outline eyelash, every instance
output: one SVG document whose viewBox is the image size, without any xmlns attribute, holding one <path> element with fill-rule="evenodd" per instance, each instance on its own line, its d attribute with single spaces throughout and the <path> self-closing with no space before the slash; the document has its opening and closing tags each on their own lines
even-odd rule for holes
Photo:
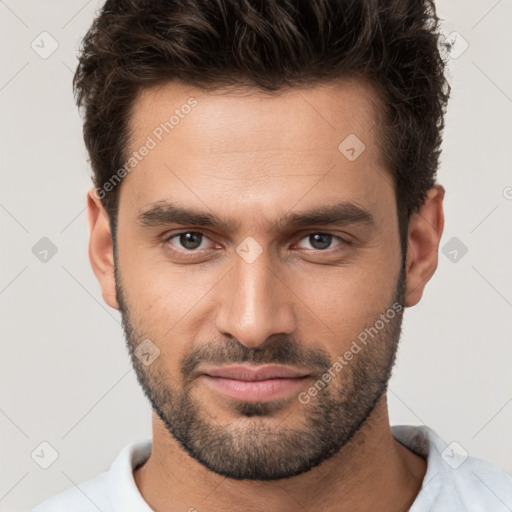
<svg viewBox="0 0 512 512">
<path fill-rule="evenodd" d="M 173 247 L 170 241 L 175 238 L 181 235 L 189 233 L 199 234 L 209 240 L 209 237 L 201 231 L 195 231 L 189 230 L 187 231 L 182 231 L 165 237 L 164 242 L 169 249 L 175 254 L 179 254 L 181 258 L 190 258 L 195 257 L 206 249 L 198 249 L 190 250 L 184 249 L 180 250 Z M 342 250 L 344 246 L 350 246 L 352 242 L 332 233 L 320 231 L 313 231 L 305 234 L 299 239 L 299 242 L 313 235 L 317 234 L 328 235 L 332 236 L 334 240 L 337 240 L 340 244 L 337 246 L 323 250 L 319 249 L 308 249 L 308 251 L 316 251 L 316 252 L 329 254 L 331 251 Z"/>
</svg>

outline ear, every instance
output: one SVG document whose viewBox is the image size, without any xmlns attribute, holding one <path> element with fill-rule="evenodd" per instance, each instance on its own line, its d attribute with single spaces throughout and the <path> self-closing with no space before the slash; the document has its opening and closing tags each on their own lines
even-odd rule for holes
<svg viewBox="0 0 512 512">
<path fill-rule="evenodd" d="M 436 183 L 430 190 L 426 200 L 419 210 L 411 215 L 408 232 L 408 246 L 406 262 L 406 276 L 405 307 L 415 306 L 421 299 L 425 286 L 435 272 L 438 262 L 438 249 L 444 226 L 443 202 L 445 190 L 442 186 Z"/>
<path fill-rule="evenodd" d="M 96 188 L 91 188 L 87 195 L 87 202 L 88 220 L 90 236 L 89 245 L 89 257 L 93 271 L 100 284 L 104 301 L 110 306 L 115 309 L 119 308 L 116 296 L 114 269 L 114 261 L 112 237 L 108 215 L 96 193 Z"/>
</svg>

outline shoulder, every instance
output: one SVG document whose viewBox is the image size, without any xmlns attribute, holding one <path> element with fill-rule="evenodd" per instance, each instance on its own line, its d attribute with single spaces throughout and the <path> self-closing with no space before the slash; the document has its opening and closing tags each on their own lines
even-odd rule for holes
<svg viewBox="0 0 512 512">
<path fill-rule="evenodd" d="M 447 472 L 446 481 L 462 498 L 469 510 L 486 512 L 490 510 L 498 512 L 512 510 L 512 475 L 483 460 L 468 455 L 464 460 L 460 459 L 461 465 L 457 468 L 451 468 Z"/>
<path fill-rule="evenodd" d="M 28 512 L 68 512 L 71 510 L 78 512 L 97 512 L 100 510 L 107 512 L 111 510 L 108 493 L 108 472 L 103 472 L 80 484 L 59 493 L 46 500 L 33 508 Z"/>
<path fill-rule="evenodd" d="M 133 477 L 133 469 L 146 460 L 150 456 L 152 445 L 151 438 L 146 438 L 126 444 L 112 463 L 109 469 L 83 482 L 55 495 L 34 507 L 28 512 L 99 512 L 97 511 L 108 512 L 134 510 L 146 512 L 151 510 L 145 502 L 139 492 Z"/>
<path fill-rule="evenodd" d="M 447 467 L 440 470 L 423 483 L 420 493 L 425 504 L 434 505 L 434 510 L 462 510 L 466 512 L 510 512 L 512 508 L 512 475 L 482 460 L 470 456 L 460 458 L 461 466 L 456 468 Z M 419 499 L 419 507 L 411 509 L 411 512 L 423 512 L 423 502 Z"/>
<path fill-rule="evenodd" d="M 419 493 L 412 507 L 409 512 L 421 512 L 429 510 L 476 512 L 506 512 L 512 510 L 512 474 L 502 470 L 483 460 L 470 456 L 464 448 L 457 442 L 445 443 L 433 429 L 425 426 L 397 426 L 392 428 L 394 438 L 408 448 L 422 456 L 427 460 L 427 470 Z"/>
</svg>

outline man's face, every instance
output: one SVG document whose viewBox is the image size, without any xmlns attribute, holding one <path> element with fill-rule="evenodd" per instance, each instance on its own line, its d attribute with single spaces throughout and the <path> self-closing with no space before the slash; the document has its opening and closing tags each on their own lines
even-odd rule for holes
<svg viewBox="0 0 512 512">
<path fill-rule="evenodd" d="M 136 151 L 152 139 L 150 151 L 125 178 L 120 190 L 117 231 L 116 292 L 132 360 L 139 380 L 156 413 L 187 453 L 211 470 L 231 478 L 269 480 L 301 474 L 338 452 L 361 426 L 385 391 L 400 333 L 404 287 L 393 182 L 381 163 L 375 121 L 379 112 L 371 106 L 372 91 L 361 84 L 348 82 L 305 90 L 293 89 L 274 97 L 261 94 L 207 93 L 177 83 L 145 90 L 135 104 L 131 125 L 133 134 L 129 150 Z M 303 376 L 292 380 L 272 380 L 265 389 L 255 383 L 241 386 L 205 374 L 220 366 L 286 365 Z M 313 218 L 302 224 L 291 220 L 313 210 L 334 208 L 346 203 L 338 222 Z M 209 215 L 213 224 L 204 226 L 203 219 L 179 219 L 168 205 Z M 144 339 L 150 360 L 156 345 L 160 353 L 150 364 L 144 364 L 134 353 Z M 179 109 L 179 122 L 166 132 L 157 128 Z M 193 97 L 197 102 L 193 108 L 181 108 Z"/>
</svg>

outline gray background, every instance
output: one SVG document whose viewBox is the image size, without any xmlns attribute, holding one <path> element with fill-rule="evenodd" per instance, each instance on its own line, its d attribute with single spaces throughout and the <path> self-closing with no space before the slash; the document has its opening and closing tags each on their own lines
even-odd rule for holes
<svg viewBox="0 0 512 512">
<path fill-rule="evenodd" d="M 0 1 L 1 66 L 0 83 L 1 120 L 0 147 L 1 180 L 0 195 L 1 254 L 0 279 L 1 330 L 0 411 L 1 447 L 0 510 L 21 511 L 108 468 L 120 449 L 128 442 L 151 435 L 150 408 L 140 390 L 126 355 L 119 314 L 104 304 L 87 256 L 88 234 L 84 200 L 91 183 L 81 131 L 81 120 L 74 105 L 71 84 L 78 46 L 102 1 Z M 391 424 L 428 424 L 456 448 L 512 472 L 512 384 L 510 376 L 512 315 L 512 176 L 511 172 L 512 84 L 512 2 L 508 0 L 438 1 L 445 34 L 460 33 L 450 62 L 449 79 L 452 86 L 442 162 L 437 179 L 446 187 L 445 211 L 446 221 L 437 273 L 428 285 L 420 305 L 406 311 L 403 338 L 389 393 Z M 39 465 L 51 462 L 52 449 L 40 443 L 48 442 L 59 456 L 46 470 Z M 41 252 L 47 245 L 46 236 L 57 249 L 57 254 Z M 51 55 L 43 54 L 52 50 L 53 39 L 59 46 Z"/>
</svg>

